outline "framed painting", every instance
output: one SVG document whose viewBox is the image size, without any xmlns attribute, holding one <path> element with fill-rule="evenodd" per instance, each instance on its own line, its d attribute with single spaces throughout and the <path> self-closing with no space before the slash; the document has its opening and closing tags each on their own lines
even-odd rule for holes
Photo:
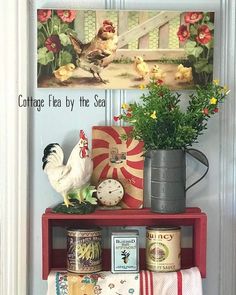
<svg viewBox="0 0 236 295">
<path fill-rule="evenodd" d="M 86 89 L 90 88 L 101 89 L 137 89 L 146 84 L 151 80 L 161 80 L 172 89 L 191 89 L 197 84 L 203 85 L 212 81 L 213 72 L 214 30 L 214 12 L 191 12 L 163 11 L 91 10 L 67 10 L 39 9 L 37 13 L 38 21 L 37 37 L 38 87 L 66 87 Z"/>
</svg>

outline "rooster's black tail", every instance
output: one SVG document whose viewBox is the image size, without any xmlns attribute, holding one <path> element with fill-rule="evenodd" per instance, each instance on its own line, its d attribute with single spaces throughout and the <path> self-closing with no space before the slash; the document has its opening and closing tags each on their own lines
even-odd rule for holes
<svg viewBox="0 0 236 295">
<path fill-rule="evenodd" d="M 61 154 L 60 153 L 62 150 L 59 144 L 57 143 L 50 143 L 52 144 L 47 145 L 44 150 L 44 154 L 42 160 L 43 164 L 42 169 L 44 170 L 46 165 L 50 162 L 55 162 L 55 160 L 61 162 L 61 157 L 60 160 L 58 156 L 61 156 L 61 155 L 57 155 L 58 153 Z M 63 157 L 62 157 L 62 161 L 63 161 Z"/>
</svg>

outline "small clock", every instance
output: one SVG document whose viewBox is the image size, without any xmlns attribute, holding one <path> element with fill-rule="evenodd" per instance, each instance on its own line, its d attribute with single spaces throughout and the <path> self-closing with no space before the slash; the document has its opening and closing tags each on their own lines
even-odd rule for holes
<svg viewBox="0 0 236 295">
<path fill-rule="evenodd" d="M 97 188 L 97 197 L 99 201 L 103 206 L 110 207 L 115 206 L 120 202 L 124 195 L 124 189 L 122 185 L 118 180 L 109 178 L 111 179 L 106 179 L 100 182 L 100 183 Z"/>
</svg>

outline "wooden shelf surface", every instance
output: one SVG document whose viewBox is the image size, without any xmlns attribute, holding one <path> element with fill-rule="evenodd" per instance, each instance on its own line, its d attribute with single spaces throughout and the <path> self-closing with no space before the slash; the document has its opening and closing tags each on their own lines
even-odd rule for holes
<svg viewBox="0 0 236 295">
<path fill-rule="evenodd" d="M 42 217 L 55 220 L 58 219 L 68 220 L 75 219 L 104 219 L 114 220 L 127 219 L 125 220 L 134 219 L 151 219 L 188 219 L 199 217 L 206 214 L 202 213 L 200 209 L 195 207 L 191 208 L 187 208 L 185 213 L 175 214 L 163 214 L 151 212 L 149 208 L 139 209 L 132 209 L 110 210 L 98 210 L 98 208 L 95 212 L 88 214 L 71 214 L 57 213 L 53 213 L 51 208 L 47 208 Z"/>
</svg>

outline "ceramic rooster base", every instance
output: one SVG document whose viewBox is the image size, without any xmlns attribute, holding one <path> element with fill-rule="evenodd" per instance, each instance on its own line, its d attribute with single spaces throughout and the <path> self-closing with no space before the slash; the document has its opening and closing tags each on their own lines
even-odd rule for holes
<svg viewBox="0 0 236 295">
<path fill-rule="evenodd" d="M 66 164 L 64 164 L 64 154 L 61 146 L 57 143 L 50 143 L 44 150 L 44 154 L 42 159 L 43 163 L 43 170 L 48 176 L 49 181 L 53 188 L 63 197 L 64 203 L 60 204 L 54 208 L 54 211 L 66 213 L 88 213 L 94 211 L 96 204 L 96 199 L 93 197 L 94 187 L 89 184 L 93 169 L 93 165 L 88 146 L 88 140 L 83 130 L 80 130 L 79 141 L 73 149 Z"/>
</svg>

